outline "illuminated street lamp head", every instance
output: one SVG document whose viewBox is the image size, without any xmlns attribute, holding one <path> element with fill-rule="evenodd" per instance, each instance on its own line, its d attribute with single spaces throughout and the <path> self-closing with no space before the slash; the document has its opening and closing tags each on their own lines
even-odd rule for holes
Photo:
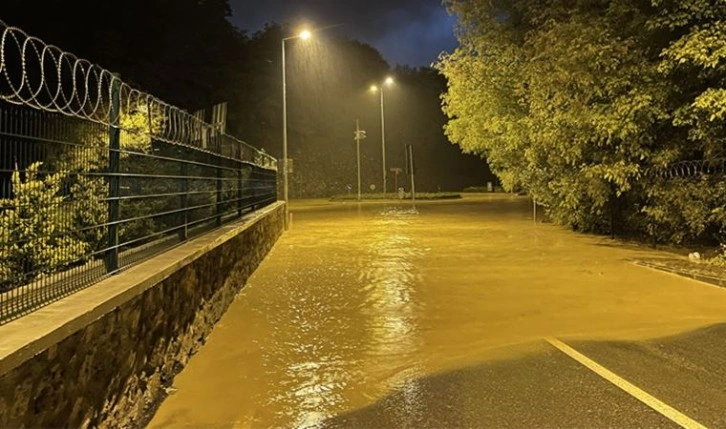
<svg viewBox="0 0 726 429">
<path fill-rule="evenodd" d="M 371 93 L 372 92 L 376 92 L 378 91 L 378 87 L 376 85 L 372 85 L 370 88 Z"/>
<path fill-rule="evenodd" d="M 387 77 L 385 80 L 385 84 L 390 85 L 392 85 L 394 81 L 392 77 Z"/>
<path fill-rule="evenodd" d="M 308 30 L 303 30 L 299 35 L 300 38 L 304 40 L 310 39 L 312 35 L 310 31 Z"/>
</svg>

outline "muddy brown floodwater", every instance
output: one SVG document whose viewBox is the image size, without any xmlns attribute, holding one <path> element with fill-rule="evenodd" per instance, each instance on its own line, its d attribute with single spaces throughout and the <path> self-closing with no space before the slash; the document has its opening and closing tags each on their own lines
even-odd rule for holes
<svg viewBox="0 0 726 429">
<path fill-rule="evenodd" d="M 306 202 L 292 203 L 293 223 L 236 298 L 203 347 L 174 381 L 175 392 L 161 406 L 148 427 L 309 427 L 372 404 L 396 390 L 415 399 L 416 391 L 405 391 L 411 380 L 490 362 L 510 360 L 541 351 L 544 336 L 572 340 L 641 340 L 680 333 L 726 321 L 726 290 L 632 265 L 628 260 L 661 255 L 651 249 L 622 246 L 606 238 L 577 234 L 556 226 L 532 222 L 530 201 L 520 197 L 501 196 L 469 196 L 457 201 L 418 202 L 416 211 L 408 204 Z"/>
</svg>

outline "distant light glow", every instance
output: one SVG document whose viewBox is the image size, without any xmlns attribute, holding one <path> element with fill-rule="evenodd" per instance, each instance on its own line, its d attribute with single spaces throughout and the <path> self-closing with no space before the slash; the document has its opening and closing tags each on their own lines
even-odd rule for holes
<svg viewBox="0 0 726 429">
<path fill-rule="evenodd" d="M 272 22 L 280 23 L 289 21 L 291 17 L 300 17 L 300 21 L 325 18 L 328 22 L 350 23 L 338 30 L 340 36 L 364 42 L 375 47 L 391 65 L 428 66 L 436 60 L 442 51 L 452 53 L 459 43 L 454 34 L 454 28 L 458 22 L 456 14 L 450 14 L 440 1 L 425 1 L 417 0 L 368 2 L 338 1 L 297 1 L 275 0 L 269 1 L 249 0 L 228 0 L 232 10 L 231 21 L 239 28 L 247 30 L 251 34 L 264 29 L 265 25 Z M 313 29 L 309 25 L 301 28 Z M 317 34 L 313 31 L 313 37 L 317 39 Z M 0 4 L 8 3 L 0 0 Z M 299 32 L 294 32 L 296 38 Z"/>
<path fill-rule="evenodd" d="M 392 77 L 388 77 L 385 79 L 385 83 L 388 85 L 392 85 L 394 81 Z"/>
<path fill-rule="evenodd" d="M 372 92 L 376 92 L 378 91 L 378 87 L 376 85 L 372 85 L 370 88 L 370 89 Z"/>
<path fill-rule="evenodd" d="M 309 30 L 305 30 L 300 33 L 299 37 L 304 40 L 310 39 L 312 35 L 310 31 Z"/>
</svg>

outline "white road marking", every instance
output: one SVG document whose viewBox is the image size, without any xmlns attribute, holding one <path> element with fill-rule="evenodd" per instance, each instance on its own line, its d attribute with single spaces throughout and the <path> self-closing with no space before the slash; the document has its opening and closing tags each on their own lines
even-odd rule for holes
<svg viewBox="0 0 726 429">
<path fill-rule="evenodd" d="M 556 338 L 545 338 L 547 342 L 581 364 L 594 372 L 667 418 L 684 428 L 691 429 L 706 429 L 706 427 L 656 398 L 599 364 Z"/>
</svg>

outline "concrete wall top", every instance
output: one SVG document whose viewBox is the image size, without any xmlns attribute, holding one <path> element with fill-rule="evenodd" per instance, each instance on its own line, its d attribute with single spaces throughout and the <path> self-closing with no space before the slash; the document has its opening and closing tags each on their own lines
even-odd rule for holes
<svg viewBox="0 0 726 429">
<path fill-rule="evenodd" d="M 247 215 L 240 219 L 178 246 L 138 264 L 25 316 L 0 326 L 0 376 L 4 375 L 46 349 L 72 335 L 150 288 L 199 258 L 206 253 L 235 237 L 284 203 L 278 202 Z"/>
</svg>

